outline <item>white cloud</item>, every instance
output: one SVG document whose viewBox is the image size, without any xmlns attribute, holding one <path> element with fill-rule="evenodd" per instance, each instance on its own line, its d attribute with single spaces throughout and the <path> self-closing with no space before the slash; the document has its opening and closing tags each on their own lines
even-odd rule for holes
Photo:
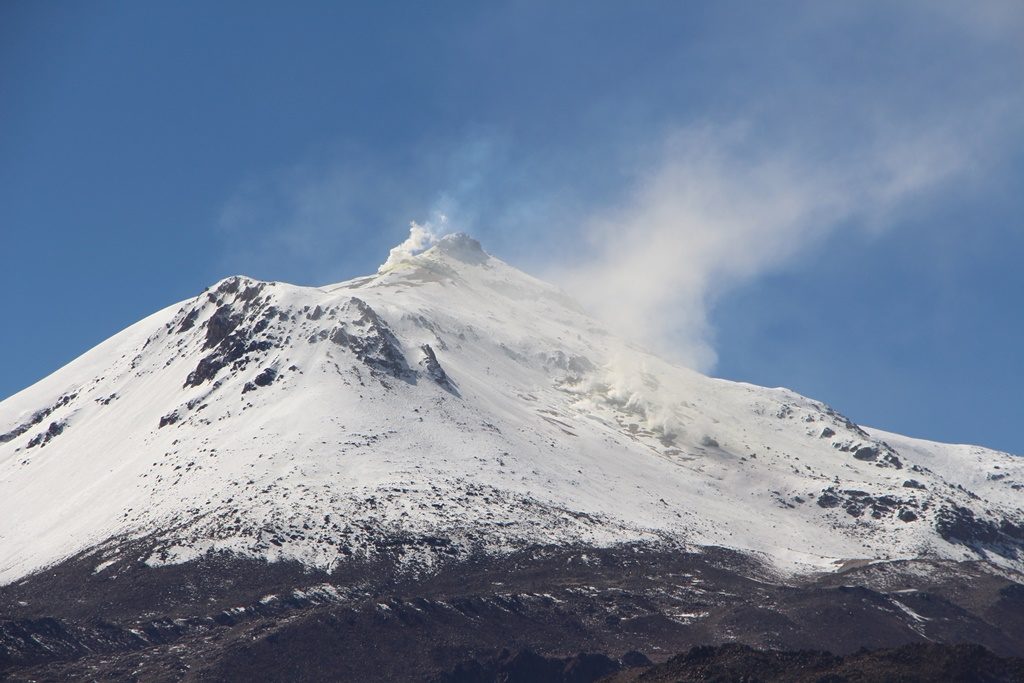
<svg viewBox="0 0 1024 683">
<path fill-rule="evenodd" d="M 893 215 L 910 200 L 947 182 L 970 167 L 971 156 L 953 137 L 934 131 L 916 138 L 882 137 L 854 153 L 824 162 L 798 150 L 781 150 L 773 145 L 757 146 L 750 131 L 741 126 L 705 126 L 676 133 L 666 144 L 661 161 L 637 179 L 634 191 L 625 203 L 602 212 L 585 225 L 584 258 L 562 275 L 563 285 L 589 309 L 629 339 L 675 356 L 678 361 L 706 372 L 716 363 L 708 312 L 722 292 L 780 268 L 799 255 L 807 253 L 827 235 L 837 229 L 881 230 L 887 228 Z"/>
</svg>

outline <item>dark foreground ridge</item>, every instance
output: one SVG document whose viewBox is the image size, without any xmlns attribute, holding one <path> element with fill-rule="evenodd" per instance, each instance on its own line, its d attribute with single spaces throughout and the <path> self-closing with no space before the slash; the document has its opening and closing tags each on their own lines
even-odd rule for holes
<svg viewBox="0 0 1024 683">
<path fill-rule="evenodd" d="M 738 553 L 712 548 L 697 553 L 644 545 L 612 549 L 536 547 L 503 557 L 483 556 L 461 559 L 415 577 L 395 571 L 396 563 L 350 564 L 330 574 L 291 563 L 270 563 L 217 554 L 192 563 L 156 568 L 137 563 L 97 572 L 97 556 L 87 554 L 0 589 L 0 678 L 15 681 L 103 680 L 108 681 L 495 681 L 592 681 L 608 676 L 617 681 L 747 680 L 868 681 L 891 669 L 881 680 L 951 680 L 1022 681 L 1020 663 L 1006 658 L 1024 657 L 1024 586 L 973 563 L 897 562 L 860 566 L 793 584 Z M 988 678 L 960 677 L 961 671 L 974 671 Z M 149 556 L 141 546 L 134 557 Z"/>
<path fill-rule="evenodd" d="M 1017 683 L 1024 680 L 1024 659 L 1000 658 L 979 645 L 946 645 L 926 643 L 872 651 L 864 650 L 842 657 L 819 651 L 764 651 L 737 644 L 697 647 L 656 666 L 640 653 L 629 653 L 618 660 L 599 654 L 581 654 L 568 658 L 545 657 L 528 650 L 514 652 L 505 650 L 491 657 L 470 660 L 435 678 L 432 683 L 593 683 L 686 683 L 690 682 L 737 683 L 875 683 L 881 681 L 898 681 L 902 683 L 933 683 L 939 681 L 956 681 L 960 683 Z"/>
<path fill-rule="evenodd" d="M 978 645 L 947 645 L 928 643 L 874 651 L 863 650 L 850 655 L 839 656 L 813 651 L 792 652 L 758 651 L 742 645 L 726 645 L 719 647 L 698 647 L 663 664 L 641 671 L 628 672 L 606 680 L 610 682 L 642 681 L 646 683 L 664 683 L 686 681 L 736 681 L 772 683 L 875 683 L 879 681 L 899 681 L 903 683 L 930 683 L 938 681 L 1017 683 L 1024 680 L 1024 660 L 1017 658 L 1000 658 Z"/>
</svg>

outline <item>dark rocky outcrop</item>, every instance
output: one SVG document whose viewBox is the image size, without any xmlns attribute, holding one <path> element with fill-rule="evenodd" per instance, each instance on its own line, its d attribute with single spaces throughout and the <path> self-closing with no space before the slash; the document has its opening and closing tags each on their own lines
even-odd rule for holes
<svg viewBox="0 0 1024 683">
<path fill-rule="evenodd" d="M 894 515 L 906 523 L 916 520 L 918 516 L 911 511 L 918 508 L 918 502 L 911 498 L 902 498 L 888 494 L 882 495 L 873 495 L 866 492 L 852 489 L 839 490 L 834 485 L 822 490 L 817 499 L 817 505 L 827 509 L 841 507 L 851 516 L 859 517 L 866 512 L 876 519 Z"/>
<path fill-rule="evenodd" d="M 424 366 L 427 376 L 440 386 L 450 392 L 455 393 L 456 391 L 454 384 L 443 368 L 438 360 L 434 351 L 429 344 L 423 344 L 420 348 L 424 355 L 424 359 L 420 362 Z"/>
<path fill-rule="evenodd" d="M 162 428 L 166 426 L 172 425 L 176 423 L 180 420 L 180 413 L 176 410 L 168 414 L 163 416 L 160 418 L 158 428 Z"/>
<path fill-rule="evenodd" d="M 872 461 L 877 459 L 879 452 L 878 447 L 871 445 L 873 446 L 862 446 L 853 451 L 853 457 L 859 460 L 868 461 Z"/>
<path fill-rule="evenodd" d="M 899 511 L 898 516 L 899 519 L 904 522 L 912 522 L 918 520 L 918 515 L 911 510 L 903 508 Z"/>
<path fill-rule="evenodd" d="M 694 681 L 780 683 L 875 683 L 881 681 L 908 683 L 930 683 L 941 681 L 1000 683 L 1017 683 L 1024 680 L 1024 660 L 998 657 L 983 647 L 969 644 L 947 645 L 929 643 L 907 645 L 894 649 L 863 650 L 842 657 L 819 651 L 765 651 L 738 644 L 699 647 L 634 675 L 613 677 L 609 681 L 642 681 L 646 683 L 676 683 L 682 681 Z"/>
<path fill-rule="evenodd" d="M 185 332 L 193 328 L 199 316 L 199 308 L 192 308 L 182 321 L 177 329 L 177 333 L 180 334 Z"/>
<path fill-rule="evenodd" d="M 402 352 L 400 343 L 389 327 L 370 306 L 360 299 L 353 297 L 347 305 L 359 315 L 350 323 L 343 323 L 334 328 L 328 337 L 333 343 L 348 349 L 360 360 L 372 369 L 398 379 L 414 381 L 415 375 Z"/>
<path fill-rule="evenodd" d="M 252 381 L 246 382 L 241 393 L 245 394 L 258 388 L 268 386 L 274 382 L 278 375 L 276 369 L 269 367 L 263 369 Z"/>
<path fill-rule="evenodd" d="M 66 421 L 51 422 L 45 431 L 39 433 L 28 442 L 27 447 L 30 448 L 37 446 L 43 447 L 54 438 L 64 432 L 67 425 Z"/>
<path fill-rule="evenodd" d="M 237 370 L 244 368 L 252 357 L 273 347 L 273 342 L 261 335 L 272 322 L 279 319 L 280 312 L 272 307 L 267 308 L 266 299 L 260 297 L 266 283 L 252 283 L 242 287 L 243 278 L 230 278 L 214 291 L 219 295 L 235 295 L 230 304 L 218 298 L 219 306 L 204 324 L 206 329 L 203 350 L 210 351 L 197 364 L 195 369 L 186 377 L 184 387 L 196 387 L 214 379 L 221 370 L 229 366 Z"/>
<path fill-rule="evenodd" d="M 935 527 L 940 536 L 948 542 L 965 545 L 977 551 L 988 551 L 1007 558 L 1018 558 L 1024 546 L 1024 526 L 1011 520 L 992 520 L 977 517 L 973 511 L 967 508 L 955 505 L 949 505 L 941 507 L 935 516 Z"/>
<path fill-rule="evenodd" d="M 18 425 L 9 431 L 0 435 L 0 443 L 6 443 L 15 439 L 29 431 L 33 427 L 39 424 L 57 410 L 71 403 L 78 396 L 77 392 L 64 394 L 53 404 L 34 413 L 28 421 Z"/>
<path fill-rule="evenodd" d="M 884 442 L 873 442 L 867 443 L 856 441 L 839 441 L 831 443 L 833 447 L 842 452 L 851 453 L 856 460 L 871 462 L 881 467 L 892 467 L 896 469 L 903 469 L 903 464 L 895 450 Z"/>
<path fill-rule="evenodd" d="M 218 346 L 235 330 L 242 321 L 242 316 L 234 311 L 232 306 L 225 304 L 218 308 L 206 323 L 206 335 L 203 349 L 209 349 Z"/>
</svg>

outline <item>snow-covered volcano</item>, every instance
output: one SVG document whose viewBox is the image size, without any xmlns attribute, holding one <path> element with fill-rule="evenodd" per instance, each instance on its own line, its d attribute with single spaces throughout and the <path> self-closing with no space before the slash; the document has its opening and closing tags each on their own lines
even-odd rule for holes
<svg viewBox="0 0 1024 683">
<path fill-rule="evenodd" d="M 984 558 L 1008 568 L 1024 569 L 1024 464 L 1019 458 L 977 447 L 941 445 L 862 428 L 821 403 L 790 392 L 709 378 L 656 357 L 611 335 L 561 292 L 489 255 L 471 238 L 456 234 L 371 276 L 325 287 L 301 287 L 234 276 L 135 324 L 35 385 L 0 403 L 0 585 L 88 549 L 98 548 L 96 572 L 120 562 L 129 541 L 145 540 L 149 564 L 180 563 L 216 549 L 272 560 L 288 558 L 328 570 L 350 559 L 390 554 L 413 567 L 483 551 L 498 553 L 535 544 L 611 545 L 635 541 L 733 548 L 757 554 L 786 570 L 837 569 L 856 561 L 887 558 Z"/>
</svg>

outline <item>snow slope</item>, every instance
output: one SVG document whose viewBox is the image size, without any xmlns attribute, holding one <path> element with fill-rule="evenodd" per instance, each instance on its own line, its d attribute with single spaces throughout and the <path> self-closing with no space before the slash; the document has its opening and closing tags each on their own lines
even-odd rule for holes
<svg viewBox="0 0 1024 683">
<path fill-rule="evenodd" d="M 713 379 L 661 360 L 612 336 L 562 293 L 486 254 L 472 238 L 453 234 L 424 253 L 400 260 L 375 275 L 317 289 L 231 277 L 189 300 L 164 309 L 120 333 L 42 381 L 0 403 L 0 583 L 10 582 L 87 549 L 100 548 L 96 572 L 117 563 L 128 541 L 145 539 L 150 564 L 183 562 L 216 548 L 271 560 L 289 558 L 327 569 L 349 559 L 387 554 L 416 567 L 478 551 L 496 552 L 538 543 L 612 544 L 635 541 L 724 546 L 758 554 L 789 571 L 837 568 L 852 560 L 919 557 L 987 559 L 1009 569 L 1024 570 L 1024 463 L 1016 457 L 976 447 L 943 445 L 860 428 L 825 405 L 788 391 Z"/>
</svg>

